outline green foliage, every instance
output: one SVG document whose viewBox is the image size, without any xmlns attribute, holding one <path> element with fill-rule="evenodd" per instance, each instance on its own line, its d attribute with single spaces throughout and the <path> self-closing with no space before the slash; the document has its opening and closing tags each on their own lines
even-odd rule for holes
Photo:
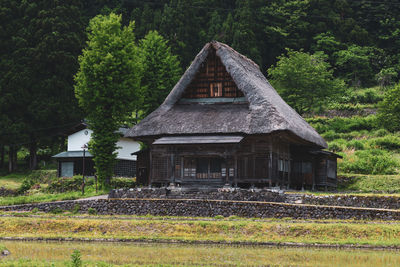
<svg viewBox="0 0 400 267">
<path fill-rule="evenodd" d="M 271 67 L 268 72 L 272 79 L 272 83 L 286 102 L 300 113 L 312 111 L 321 107 L 322 102 L 340 93 L 343 88 L 343 81 L 334 78 L 330 67 L 329 63 L 325 62 L 325 56 L 320 53 L 312 55 L 308 53 L 300 52 L 289 50 L 287 56 L 281 55 L 276 65 Z"/>
<path fill-rule="evenodd" d="M 392 85 L 395 79 L 397 78 L 398 74 L 398 73 L 395 68 L 391 67 L 387 68 L 382 68 L 378 74 L 376 74 L 376 79 L 379 85 L 379 86 L 384 87 Z"/>
<path fill-rule="evenodd" d="M 88 208 L 88 214 L 92 215 L 96 215 L 97 214 L 97 210 L 93 208 Z"/>
<path fill-rule="evenodd" d="M 341 174 L 338 176 L 339 182 L 339 189 L 342 191 L 355 191 L 367 193 L 400 193 L 400 175 L 373 175 L 351 174 Z"/>
<path fill-rule="evenodd" d="M 71 263 L 72 267 L 81 267 L 82 265 L 81 254 L 80 250 L 76 249 L 75 249 L 71 255 Z"/>
<path fill-rule="evenodd" d="M 339 165 L 339 170 L 346 173 L 372 174 L 396 174 L 396 168 L 400 167 L 398 161 L 394 160 L 389 152 L 383 150 L 375 149 L 370 149 L 366 150 L 355 151 L 354 154 L 346 154 L 343 161 Z"/>
<path fill-rule="evenodd" d="M 385 93 L 383 101 L 379 105 L 378 116 L 380 124 L 386 129 L 390 131 L 400 131 L 400 84 L 397 84 L 393 89 L 389 90 Z"/>
<path fill-rule="evenodd" d="M 364 86 L 372 84 L 376 73 L 374 72 L 372 60 L 377 57 L 377 51 L 372 47 L 361 47 L 357 45 L 350 45 L 347 49 L 338 51 L 335 55 L 336 59 L 336 66 L 340 71 L 339 75 L 346 79 L 347 83 L 351 85 L 359 87 L 359 86 L 364 85 Z"/>
<path fill-rule="evenodd" d="M 50 213 L 55 214 L 60 214 L 66 212 L 64 210 L 59 207 L 56 207 L 52 209 L 51 208 Z"/>
<path fill-rule="evenodd" d="M 330 131 L 337 133 L 349 133 L 353 131 L 359 131 L 364 130 L 368 131 L 375 130 L 379 129 L 379 127 L 376 115 L 371 115 L 364 117 L 358 116 L 354 116 L 349 118 L 341 117 L 328 118 L 322 117 L 306 118 L 307 122 L 311 124 L 320 134 Z"/>
<path fill-rule="evenodd" d="M 111 187 L 114 188 L 134 188 L 137 186 L 136 181 L 136 179 L 120 177 L 116 178 L 112 178 L 111 183 Z"/>
<path fill-rule="evenodd" d="M 71 209 L 71 213 L 76 214 L 80 211 L 80 207 L 81 208 L 79 204 L 75 204 L 72 210 Z"/>
<path fill-rule="evenodd" d="M 134 27 L 133 22 L 121 28 L 121 17 L 112 13 L 108 16 L 98 15 L 89 22 L 87 46 L 79 58 L 80 69 L 75 77 L 75 91 L 80 105 L 85 112 L 89 123 L 89 128 L 93 130 L 92 138 L 89 148 L 94 157 L 96 171 L 100 182 L 103 186 L 109 187 L 116 156 L 116 144 L 119 138 L 117 131 L 120 126 L 141 102 L 142 98 L 140 90 L 140 80 L 142 73 L 141 62 L 138 49 L 135 44 Z"/>
<path fill-rule="evenodd" d="M 140 42 L 140 49 L 143 65 L 143 76 L 141 81 L 141 85 L 145 100 L 143 105 L 136 108 L 143 110 L 143 116 L 146 116 L 156 109 L 164 100 L 180 77 L 181 71 L 177 57 L 172 54 L 166 40 L 156 31 L 150 31 Z"/>
<path fill-rule="evenodd" d="M 35 213 L 39 212 L 39 210 L 36 206 L 35 208 L 31 210 L 31 213 Z"/>
<path fill-rule="evenodd" d="M 370 145 L 374 147 L 380 148 L 386 150 L 399 150 L 400 148 L 400 138 L 399 136 L 391 135 L 385 135 L 387 136 L 371 139 Z"/>
<path fill-rule="evenodd" d="M 68 177 L 60 178 L 52 181 L 47 188 L 47 191 L 51 193 L 61 193 L 66 192 L 77 191 L 81 190 L 82 186 L 82 176 L 73 176 L 72 178 Z M 90 186 L 94 184 L 94 179 L 92 178 L 85 178 L 85 186 Z"/>
</svg>

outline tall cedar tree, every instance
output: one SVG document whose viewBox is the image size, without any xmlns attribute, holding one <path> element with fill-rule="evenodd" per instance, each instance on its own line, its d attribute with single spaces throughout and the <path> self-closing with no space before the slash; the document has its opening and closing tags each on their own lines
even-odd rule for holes
<svg viewBox="0 0 400 267">
<path fill-rule="evenodd" d="M 89 128 L 93 130 L 92 141 L 89 145 L 89 149 L 93 153 L 96 171 L 101 184 L 107 188 L 110 184 L 110 178 L 112 177 L 117 148 L 116 144 L 119 138 L 117 131 L 119 127 L 127 118 L 140 101 L 140 80 L 142 73 L 142 65 L 137 46 L 135 45 L 134 22 L 122 28 L 121 23 L 121 16 L 113 13 L 107 16 L 99 15 L 91 20 L 88 27 L 88 38 L 87 45 L 79 59 L 80 68 L 75 78 L 76 83 L 75 90 L 80 105 L 85 112 L 89 123 Z"/>
<path fill-rule="evenodd" d="M 323 102 L 326 102 L 330 98 L 340 93 L 344 86 L 343 80 L 334 79 L 329 63 L 325 62 L 325 57 L 322 53 L 311 55 L 307 53 L 288 50 L 287 56 L 281 55 L 276 65 L 271 67 L 268 72 L 272 79 L 271 82 L 278 91 L 284 100 L 298 112 L 301 114 L 307 112 L 313 111 L 319 108 Z"/>
<path fill-rule="evenodd" d="M 146 116 L 156 109 L 164 100 L 178 80 L 181 74 L 181 70 L 177 57 L 172 54 L 166 40 L 156 31 L 150 31 L 140 42 L 140 49 L 143 60 L 143 66 L 144 70 L 141 85 L 145 101 L 142 108 L 143 115 Z"/>
</svg>

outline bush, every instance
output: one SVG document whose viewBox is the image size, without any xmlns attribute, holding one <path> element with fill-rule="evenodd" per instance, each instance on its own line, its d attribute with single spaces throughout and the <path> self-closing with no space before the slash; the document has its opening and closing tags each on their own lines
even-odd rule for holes
<svg viewBox="0 0 400 267">
<path fill-rule="evenodd" d="M 353 140 L 349 141 L 346 145 L 347 149 L 351 149 L 362 150 L 364 149 L 364 143 L 362 141 L 358 140 Z"/>
<path fill-rule="evenodd" d="M 96 215 L 97 214 L 97 210 L 93 208 L 88 208 L 88 214 L 92 215 Z"/>
<path fill-rule="evenodd" d="M 73 267 L 80 267 L 82 266 L 81 253 L 78 249 L 75 249 L 71 255 L 71 263 Z"/>
<path fill-rule="evenodd" d="M 328 143 L 328 149 L 334 152 L 337 152 L 345 150 L 346 146 L 346 140 L 342 139 L 338 139 Z"/>
<path fill-rule="evenodd" d="M 370 145 L 377 148 L 380 148 L 388 150 L 396 150 L 400 149 L 400 137 L 399 137 L 392 135 L 388 135 L 388 136 L 376 138 L 371 140 Z"/>
<path fill-rule="evenodd" d="M 389 152 L 377 149 L 371 149 L 367 150 L 363 150 L 357 151 L 353 154 L 349 155 L 346 155 L 339 165 L 339 170 L 346 173 L 367 174 L 395 174 L 399 164 L 396 160 L 394 160 Z"/>
<path fill-rule="evenodd" d="M 47 189 L 50 193 L 60 193 L 72 191 L 76 191 L 81 190 L 82 186 L 82 176 L 75 176 L 71 178 L 60 178 L 55 180 L 50 183 Z M 92 178 L 85 178 L 85 186 L 89 186 L 94 184 L 94 179 Z"/>
<path fill-rule="evenodd" d="M 137 186 L 136 181 L 136 179 L 132 178 L 127 178 L 119 177 L 117 178 L 112 178 L 111 181 L 111 186 L 114 188 L 133 188 Z"/>
<path fill-rule="evenodd" d="M 57 170 L 35 170 L 31 172 L 31 173 L 28 177 L 28 178 L 36 183 L 48 183 L 56 179 L 57 179 Z"/>
<path fill-rule="evenodd" d="M 64 210 L 59 207 L 54 207 L 56 208 L 53 208 L 50 212 L 54 214 L 60 214 L 64 212 Z"/>
<path fill-rule="evenodd" d="M 389 135 L 389 131 L 388 131 L 385 129 L 380 129 L 374 132 L 374 134 L 375 136 L 380 137 L 385 137 L 383 136 Z"/>
</svg>

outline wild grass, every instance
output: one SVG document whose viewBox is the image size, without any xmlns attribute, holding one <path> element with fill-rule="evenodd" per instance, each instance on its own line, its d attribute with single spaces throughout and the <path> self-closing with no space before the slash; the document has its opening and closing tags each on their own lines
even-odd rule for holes
<svg viewBox="0 0 400 267">
<path fill-rule="evenodd" d="M 153 240 L 164 241 L 173 240 L 189 242 L 246 242 L 255 244 L 265 242 L 279 243 L 286 242 L 313 244 L 357 244 L 387 246 L 400 246 L 400 224 L 396 223 L 389 224 L 378 222 L 371 224 L 364 224 L 338 221 L 327 224 L 314 222 L 304 222 L 300 221 L 295 223 L 285 220 L 256 221 L 248 220 L 165 220 L 132 219 L 128 220 L 119 219 L 109 220 L 100 218 L 96 220 L 73 218 L 0 217 L 0 237 L 31 237 L 54 238 L 77 238 L 88 239 L 107 238 L 135 240 Z"/>
<path fill-rule="evenodd" d="M 30 174 L 27 172 L 23 172 L 25 173 L 14 173 L 8 174 L 4 176 L 0 176 L 0 187 L 3 187 L 9 189 L 18 189 L 18 188 L 21 184 L 24 178 L 28 176 Z"/>
<path fill-rule="evenodd" d="M 340 173 L 339 176 L 339 190 L 344 191 L 350 191 L 364 193 L 392 193 L 400 194 L 400 175 L 372 175 L 352 174 Z"/>
<path fill-rule="evenodd" d="M 6 243 L 12 253 L 10 256 L 0 261 L 0 266 L 67 266 L 71 263 L 69 258 L 74 249 L 80 250 L 82 256 L 83 266 L 191 266 L 332 266 L 332 262 L 337 266 L 400 266 L 400 255 L 395 251 L 357 250 L 349 250 L 298 248 L 247 246 L 205 245 L 154 244 L 138 243 L 119 244 L 111 243 L 43 242 L 17 242 L 7 241 Z"/>
<path fill-rule="evenodd" d="M 93 196 L 106 194 L 109 192 L 105 190 L 100 190 L 96 193 L 94 185 L 85 188 L 85 193 L 86 194 L 82 195 L 81 191 L 75 191 L 60 193 L 56 193 L 36 192 L 32 194 L 28 195 L 24 195 L 12 197 L 0 197 L 0 206 L 10 205 L 14 205 L 30 203 L 48 202 L 53 201 L 68 200 L 72 200 L 82 198 L 91 197 Z"/>
</svg>

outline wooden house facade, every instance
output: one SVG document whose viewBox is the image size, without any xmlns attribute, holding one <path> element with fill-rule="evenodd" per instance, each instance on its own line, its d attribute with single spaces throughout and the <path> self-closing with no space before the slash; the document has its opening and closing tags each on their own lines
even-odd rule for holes
<svg viewBox="0 0 400 267">
<path fill-rule="evenodd" d="M 143 142 L 147 145 L 147 150 L 137 153 L 137 179 L 139 183 L 157 186 L 166 186 L 172 184 L 196 187 L 210 186 L 219 187 L 226 185 L 246 187 L 253 186 L 267 187 L 276 186 L 299 189 L 304 187 L 315 188 L 336 187 L 336 154 L 323 150 L 327 145 L 323 139 L 304 119 L 285 103 L 264 77 L 256 64 L 226 45 L 218 42 L 212 42 L 205 45 L 160 107 L 127 132 L 125 136 Z"/>
</svg>

